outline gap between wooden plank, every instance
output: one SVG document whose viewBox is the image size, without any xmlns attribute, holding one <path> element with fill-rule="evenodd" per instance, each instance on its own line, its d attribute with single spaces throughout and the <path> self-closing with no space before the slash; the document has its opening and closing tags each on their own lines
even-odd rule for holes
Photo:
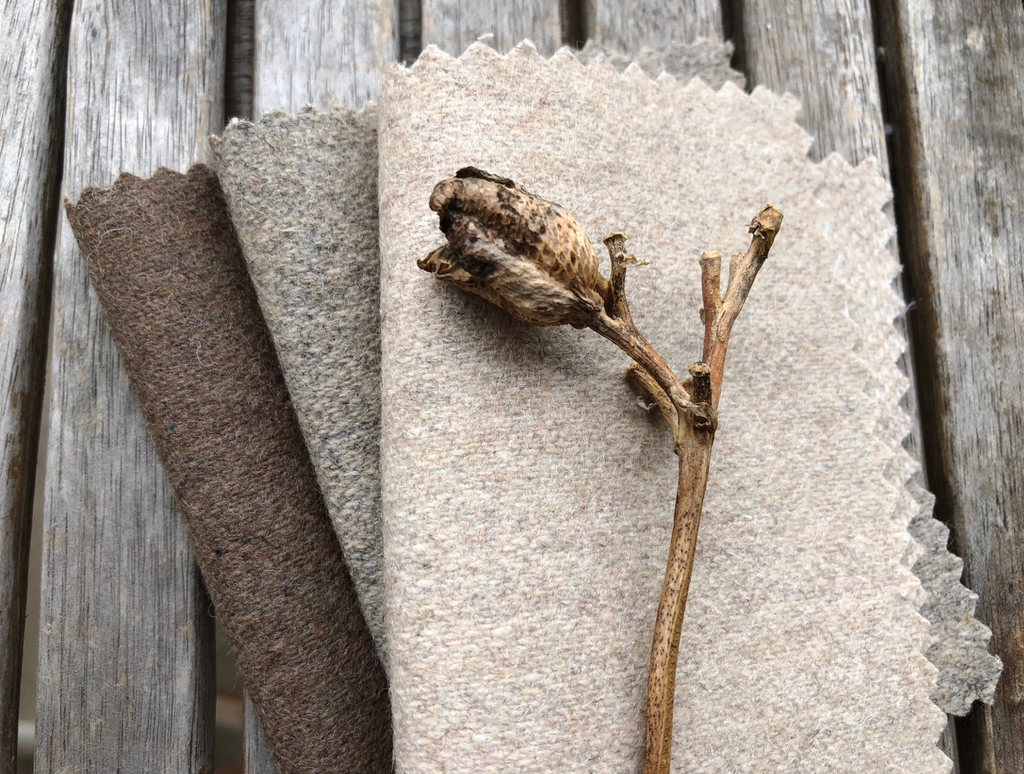
<svg viewBox="0 0 1024 774">
<path fill-rule="evenodd" d="M 883 20 L 878 0 L 871 0 L 871 11 L 873 22 L 873 38 L 876 49 L 876 65 L 889 172 L 894 197 L 892 215 L 897 227 L 897 243 L 895 247 L 901 259 L 901 266 L 906 267 L 903 251 L 899 246 L 900 219 L 904 211 L 899 205 L 900 197 L 907 194 L 899 180 L 901 172 L 895 156 L 899 142 L 894 135 L 894 106 L 889 93 L 891 74 L 888 69 L 893 65 L 885 42 L 886 34 L 882 28 Z M 924 481 L 928 480 L 928 463 L 925 453 L 925 440 L 922 425 L 922 413 L 917 386 L 919 372 L 915 365 L 915 309 L 913 290 L 903 275 L 899 281 L 901 296 L 908 305 L 901 330 L 907 341 L 907 354 L 901 365 L 910 379 L 911 386 L 904 400 L 903 406 L 913 418 L 913 431 L 910 440 L 911 447 L 909 451 L 921 462 Z M 956 716 L 947 713 L 947 723 L 938 742 L 939 747 L 953 763 L 952 774 L 961 774 L 956 733 Z"/>
<path fill-rule="evenodd" d="M 580 49 L 585 45 L 587 38 L 587 28 L 585 0 L 563 0 L 560 4 L 561 36 L 562 44 L 571 48 Z"/>
<path fill-rule="evenodd" d="M 228 0 L 227 9 L 227 23 L 225 81 L 225 118 L 253 119 L 253 110 L 254 72 L 255 0 Z"/>
<path fill-rule="evenodd" d="M 901 250 L 907 266 L 907 282 L 919 307 L 915 339 L 929 485 L 937 496 L 936 513 L 953 527 L 967 582 L 979 596 L 978 617 L 993 629 L 992 650 L 1004 660 L 1004 671 L 992 708 L 976 705 L 971 716 L 956 723 L 961 771 L 1006 774 L 1024 771 L 1024 584 L 1024 470 L 1019 463 L 1024 427 L 1024 380 L 1019 367 L 1024 328 L 1019 316 L 1024 297 L 1019 264 L 1011 259 L 1024 253 L 1024 231 L 1018 214 L 1024 206 L 1024 187 L 1019 166 L 1024 147 L 1024 9 L 1018 0 L 972 0 L 951 4 L 878 0 L 881 41 L 891 65 L 887 86 L 894 126 L 894 178 Z"/>
<path fill-rule="evenodd" d="M 399 24 L 399 60 L 407 65 L 412 64 L 420 54 L 423 48 L 422 33 L 422 13 L 420 0 L 399 0 L 398 6 Z"/>
<path fill-rule="evenodd" d="M 721 12 L 723 35 L 724 40 L 733 44 L 733 53 L 731 63 L 732 68 L 746 76 L 747 71 L 746 52 L 746 45 L 743 28 L 743 16 L 744 0 L 721 0 Z M 746 85 L 749 92 L 750 88 L 749 81 Z"/>
</svg>

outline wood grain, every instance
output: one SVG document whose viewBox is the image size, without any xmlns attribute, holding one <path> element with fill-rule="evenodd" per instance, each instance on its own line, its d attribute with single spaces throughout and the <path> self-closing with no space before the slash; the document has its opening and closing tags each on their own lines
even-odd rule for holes
<svg viewBox="0 0 1024 774">
<path fill-rule="evenodd" d="M 46 336 L 52 275 L 52 260 L 59 188 L 69 4 L 63 0 L 32 0 L 4 5 L 4 23 L 0 32 L 0 82 L 5 85 L 7 98 L 0 102 L 0 673 L 0 770 L 6 771 L 16 758 L 25 605 L 34 485 L 45 375 Z"/>
<path fill-rule="evenodd" d="M 255 709 L 247 693 L 244 699 L 244 751 L 244 769 L 247 774 L 278 774 L 279 770 L 272 756 L 272 752 Z"/>
<path fill-rule="evenodd" d="M 879 27 L 888 62 L 886 88 L 894 121 L 894 178 L 900 239 L 909 286 L 918 305 L 915 339 L 928 480 L 937 497 L 936 513 L 954 527 L 956 546 L 965 563 L 965 581 L 979 596 L 977 617 L 993 629 L 992 648 L 1005 664 L 993 707 L 976 706 L 970 717 L 957 725 L 961 771 L 1009 774 L 1024 771 L 1024 538 L 1024 467 L 1018 462 L 1024 438 L 1024 381 L 1019 356 L 1024 342 L 1024 276 L 1019 265 L 1024 249 L 1024 229 L 1019 216 L 1024 200 L 1020 161 L 1024 156 L 1024 8 L 1019 0 L 965 0 L 959 3 L 935 3 L 924 0 L 881 0 Z"/>
<path fill-rule="evenodd" d="M 588 40 L 627 53 L 637 53 L 640 47 L 661 48 L 674 43 L 688 44 L 699 38 L 715 41 L 723 40 L 722 5 L 719 0 L 641 0 L 637 2 L 623 2 L 619 0 L 581 0 L 584 4 L 584 21 Z"/>
<path fill-rule="evenodd" d="M 51 420 L 46 472 L 38 685 L 36 770 L 85 772 L 139 771 L 208 772 L 212 770 L 213 690 L 212 628 L 206 600 L 180 518 L 133 399 L 67 221 L 62 217 L 55 260 Z M 85 185 L 108 186 L 122 170 L 146 176 L 162 165 L 181 169 L 208 156 L 206 136 L 222 123 L 225 25 L 224 0 L 160 0 L 129 4 L 106 0 L 81 0 L 74 5 L 68 72 L 64 194 L 75 199 Z"/>
<path fill-rule="evenodd" d="M 816 139 L 810 154 L 817 160 L 837 151 L 854 165 L 874 155 L 887 175 L 887 153 L 877 72 L 870 0 L 816 0 L 781 3 L 770 0 L 743 0 L 741 20 L 746 72 L 750 86 L 765 85 L 777 93 L 790 92 L 799 97 L 803 107 L 799 122 Z"/>
<path fill-rule="evenodd" d="M 279 0 L 256 0 L 256 11 L 253 115 L 258 120 L 268 108 L 295 112 L 307 103 L 325 109 L 334 103 L 357 109 L 376 97 L 383 68 L 397 57 L 398 31 L 392 0 L 318 0 L 298 3 Z"/>
<path fill-rule="evenodd" d="M 558 0 L 516 0 L 510 3 L 499 0 L 423 0 L 421 7 L 422 46 L 433 44 L 454 56 L 459 56 L 482 35 L 494 34 L 488 44 L 503 54 L 528 37 L 542 55 L 550 56 L 562 45 L 561 14 Z"/>
</svg>

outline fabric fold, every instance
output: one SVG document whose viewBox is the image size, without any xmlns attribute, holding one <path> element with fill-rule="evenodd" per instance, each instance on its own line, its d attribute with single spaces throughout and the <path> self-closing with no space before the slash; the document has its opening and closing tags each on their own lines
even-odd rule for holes
<svg viewBox="0 0 1024 774">
<path fill-rule="evenodd" d="M 330 771 L 387 772 L 392 768 L 388 689 L 321 498 L 297 422 L 213 171 L 199 164 L 183 175 L 162 169 L 149 181 L 123 174 L 109 190 L 87 189 L 66 210 L 141 410 L 191 537 L 202 574 L 283 774 Z"/>
<path fill-rule="evenodd" d="M 277 351 L 328 509 L 379 653 L 385 654 L 379 471 L 380 348 L 376 114 L 372 105 L 361 111 L 307 109 L 294 117 L 272 110 L 257 124 L 235 120 L 211 143 L 217 168 L 253 283 Z"/>
</svg>

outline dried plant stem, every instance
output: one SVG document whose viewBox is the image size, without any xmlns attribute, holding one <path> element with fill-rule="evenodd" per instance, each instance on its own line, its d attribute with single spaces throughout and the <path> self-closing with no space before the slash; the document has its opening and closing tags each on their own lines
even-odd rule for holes
<svg viewBox="0 0 1024 774">
<path fill-rule="evenodd" d="M 682 431 L 686 437 L 677 441 L 679 473 L 673 528 L 668 561 L 656 621 L 649 673 L 645 733 L 644 774 L 666 774 L 670 770 L 674 701 L 680 636 L 692 571 L 699 524 L 707 482 L 714 429 L 691 428 L 691 432 Z"/>
<path fill-rule="evenodd" d="M 629 309 L 625 293 L 625 277 L 627 267 L 643 264 L 624 250 L 626 236 L 620 233 L 607 235 L 604 240 L 609 252 L 612 266 L 609 296 L 606 302 L 606 309 L 597 315 L 590 325 L 593 330 L 612 341 L 649 374 L 674 404 L 686 400 L 685 388 L 658 353 L 650 344 L 635 325 Z"/>
<path fill-rule="evenodd" d="M 702 361 L 689 366 L 690 379 L 682 384 L 635 326 L 625 300 L 625 268 L 639 262 L 624 250 L 625 236 L 613 233 L 604 239 L 612 261 L 612 279 L 605 310 L 590 327 L 615 343 L 635 361 L 628 375 L 649 396 L 672 430 L 679 474 L 671 544 L 655 625 L 648 683 L 643 774 L 670 774 L 674 700 L 680 636 L 692 572 L 698 529 L 706 490 L 727 348 L 731 331 L 758 272 L 768 254 L 782 219 L 782 213 L 767 205 L 750 224 L 752 243 L 745 254 L 736 254 L 730 264 L 728 285 L 723 299 L 721 292 L 721 254 L 714 250 L 701 255 L 703 309 L 700 314 L 705 327 Z"/>
</svg>

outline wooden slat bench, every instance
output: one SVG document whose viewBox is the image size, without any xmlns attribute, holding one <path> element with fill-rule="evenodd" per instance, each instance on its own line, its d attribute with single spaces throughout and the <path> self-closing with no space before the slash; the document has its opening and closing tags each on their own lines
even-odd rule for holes
<svg viewBox="0 0 1024 774">
<path fill-rule="evenodd" d="M 942 744 L 963 772 L 1024 772 L 1024 468 L 1024 372 L 1019 355 L 1024 341 L 1024 9 L 1020 0 L 675 0 L 510 0 L 312 0 L 308 4 L 273 0 L 7 0 L 0 37 L 0 80 L 7 90 L 0 112 L 0 429 L 3 438 L 0 486 L 0 772 L 14 771 L 35 470 L 43 471 L 42 556 L 37 695 L 20 697 L 36 706 L 35 771 L 212 772 L 214 667 L 212 619 L 188 543 L 58 202 L 89 185 L 108 186 L 122 170 L 148 177 L 161 164 L 180 170 L 209 157 L 206 139 L 229 115 L 256 116 L 272 106 L 294 111 L 304 104 L 360 106 L 376 94 L 383 68 L 396 59 L 411 59 L 428 43 L 457 55 L 479 36 L 490 32 L 499 51 L 529 36 L 544 55 L 588 39 L 626 52 L 704 37 L 736 43 L 734 63 L 756 85 L 797 94 L 818 159 L 836 150 L 854 163 L 875 155 L 892 183 L 906 298 L 914 387 L 907 402 L 938 516 L 950 525 L 968 584 L 979 594 L 978 617 L 994 629 L 993 649 L 1006 665 L 995 703 L 949 725 Z M 275 771 L 253 714 L 247 711 L 246 771 Z M 40 436 L 49 341 L 49 433 Z"/>
</svg>

